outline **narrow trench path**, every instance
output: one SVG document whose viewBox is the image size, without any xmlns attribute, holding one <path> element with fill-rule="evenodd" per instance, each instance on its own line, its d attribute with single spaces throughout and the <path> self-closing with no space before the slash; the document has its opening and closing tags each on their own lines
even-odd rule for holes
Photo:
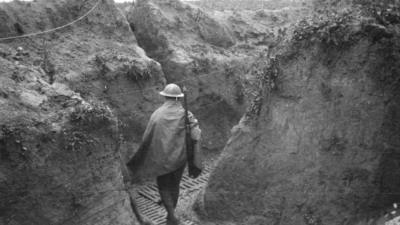
<svg viewBox="0 0 400 225">
<path fill-rule="evenodd" d="M 141 214 L 155 225 L 161 225 L 166 223 L 166 216 L 167 214 L 165 209 L 162 205 L 160 197 L 158 191 L 156 183 L 147 183 L 130 190 L 130 195 L 135 201 Z M 197 197 L 198 193 L 204 188 L 207 183 L 212 169 L 212 165 L 207 165 L 203 170 L 201 175 L 197 178 L 193 179 L 188 176 L 187 169 L 184 173 L 180 185 L 180 194 L 178 202 L 178 209 L 180 204 L 188 197 L 190 198 Z M 185 225 L 196 225 L 196 223 L 190 218 L 180 216 L 181 223 Z"/>
</svg>

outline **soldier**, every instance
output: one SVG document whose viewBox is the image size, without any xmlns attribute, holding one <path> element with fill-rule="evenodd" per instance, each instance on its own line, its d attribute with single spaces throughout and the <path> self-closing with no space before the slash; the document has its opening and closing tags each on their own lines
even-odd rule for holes
<svg viewBox="0 0 400 225">
<path fill-rule="evenodd" d="M 187 161 L 185 141 L 185 111 L 180 100 L 185 96 L 177 84 L 168 84 L 160 94 L 165 97 L 165 103 L 152 114 L 145 131 L 139 149 L 133 158 L 129 161 L 127 165 L 131 173 L 133 180 L 153 177 L 157 177 L 157 183 L 162 202 L 167 212 L 167 225 L 178 225 L 179 222 L 174 213 L 177 203 L 179 195 L 179 185 Z M 197 121 L 189 111 L 189 121 L 191 129 L 191 136 L 194 141 L 200 141 L 201 131 Z"/>
</svg>

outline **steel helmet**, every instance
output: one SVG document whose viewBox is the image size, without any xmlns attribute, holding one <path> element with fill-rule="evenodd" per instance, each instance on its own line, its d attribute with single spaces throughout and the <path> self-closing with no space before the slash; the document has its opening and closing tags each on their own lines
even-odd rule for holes
<svg viewBox="0 0 400 225">
<path fill-rule="evenodd" d="M 172 83 L 167 85 L 166 86 L 163 91 L 162 90 L 159 94 L 163 96 L 170 97 L 184 97 L 184 95 L 181 90 L 181 88 L 177 85 Z"/>
</svg>

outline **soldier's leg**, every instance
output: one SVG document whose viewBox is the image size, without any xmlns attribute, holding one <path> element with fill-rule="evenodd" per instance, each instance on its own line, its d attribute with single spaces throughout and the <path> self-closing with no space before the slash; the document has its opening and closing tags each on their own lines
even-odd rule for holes
<svg viewBox="0 0 400 225">
<path fill-rule="evenodd" d="M 179 223 L 178 219 L 176 218 L 174 210 L 175 210 L 173 192 L 173 183 L 174 181 L 173 176 L 173 172 L 157 177 L 157 184 L 161 199 L 166 210 L 168 215 L 167 216 L 167 225 L 178 225 Z"/>
<path fill-rule="evenodd" d="M 174 208 L 176 208 L 179 197 L 180 186 L 180 182 L 184 171 L 185 166 L 182 166 L 182 167 L 173 172 L 173 175 L 172 180 L 173 178 L 172 187 L 172 194 L 174 206 Z"/>
</svg>

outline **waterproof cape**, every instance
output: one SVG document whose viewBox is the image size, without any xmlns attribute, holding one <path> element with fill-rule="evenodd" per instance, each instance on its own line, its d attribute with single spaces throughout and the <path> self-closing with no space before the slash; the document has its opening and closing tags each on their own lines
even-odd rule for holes
<svg viewBox="0 0 400 225">
<path fill-rule="evenodd" d="M 171 100 L 166 102 L 152 114 L 142 139 L 142 142 L 138 150 L 131 160 L 126 164 L 131 173 L 133 181 L 140 181 L 153 178 L 162 175 L 172 172 L 181 167 L 186 163 L 185 133 L 185 112 L 180 102 Z"/>
</svg>

